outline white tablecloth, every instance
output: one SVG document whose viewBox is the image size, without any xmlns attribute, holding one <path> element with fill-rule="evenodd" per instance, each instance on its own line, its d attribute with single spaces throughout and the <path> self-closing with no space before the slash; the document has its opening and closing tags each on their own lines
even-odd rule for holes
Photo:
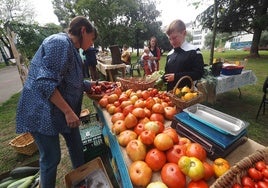
<svg viewBox="0 0 268 188">
<path fill-rule="evenodd" d="M 256 76 L 255 75 L 252 70 L 243 70 L 241 74 L 235 75 L 229 75 L 231 76 L 223 75 L 221 74 L 218 78 L 217 76 L 216 90 L 216 94 L 224 93 L 225 92 L 235 89 L 239 88 L 246 85 L 255 84 L 257 80 Z"/>
</svg>

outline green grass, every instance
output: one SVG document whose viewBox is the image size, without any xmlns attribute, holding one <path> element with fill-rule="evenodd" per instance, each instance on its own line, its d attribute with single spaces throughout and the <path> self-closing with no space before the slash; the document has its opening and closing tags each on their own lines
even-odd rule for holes
<svg viewBox="0 0 268 188">
<path fill-rule="evenodd" d="M 248 130 L 248 137 L 268 147 L 268 140 L 265 135 L 268 135 L 268 109 L 265 115 L 260 114 L 258 121 L 254 120 L 263 94 L 262 91 L 262 87 L 264 80 L 268 74 L 268 51 L 260 51 L 261 58 L 257 59 L 249 59 L 246 69 L 252 69 L 257 77 L 257 84 L 246 86 L 241 88 L 242 96 L 241 100 L 238 96 L 238 90 L 235 90 L 218 95 L 215 104 L 205 104 L 207 105 L 250 123 Z M 18 93 L 13 96 L 6 102 L 0 106 L 0 130 L 1 128 L 0 137 L 0 174 L 6 171 L 10 170 L 16 166 L 21 166 L 30 162 L 38 158 L 38 153 L 30 157 L 17 154 L 12 147 L 8 145 L 9 141 L 17 136 L 15 132 L 15 124 L 16 108 L 18 100 L 20 94 Z M 63 182 L 64 176 L 70 169 L 70 163 L 68 155 L 66 151 L 66 147 L 64 142 L 62 142 L 62 160 L 59 166 L 57 182 L 60 186 Z M 230 51 L 222 53 L 215 52 L 215 58 L 224 58 L 230 60 L 243 60 L 248 54 L 248 52 L 240 51 Z M 88 108 L 92 111 L 94 111 L 91 100 L 84 96 L 83 108 Z M 203 51 L 204 60 L 207 64 L 209 61 L 209 51 Z M 160 69 L 163 69 L 165 64 L 166 55 L 163 55 L 160 62 Z M 132 61 L 135 62 L 137 57 L 133 56 Z"/>
</svg>

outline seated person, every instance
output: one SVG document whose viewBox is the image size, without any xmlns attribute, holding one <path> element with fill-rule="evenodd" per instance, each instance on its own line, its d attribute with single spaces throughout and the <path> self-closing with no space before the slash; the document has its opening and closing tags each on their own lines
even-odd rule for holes
<svg viewBox="0 0 268 188">
<path fill-rule="evenodd" d="M 147 75 L 153 74 L 152 73 L 157 70 L 157 65 L 155 61 L 154 59 L 153 61 L 154 56 L 150 51 L 148 47 L 144 47 L 144 51 L 141 57 L 142 62 L 143 60 L 145 73 Z"/>
<path fill-rule="evenodd" d="M 126 64 L 126 72 L 129 73 L 130 73 L 130 71 L 131 65 L 130 67 L 131 61 L 131 54 L 128 50 L 128 47 L 125 43 L 123 46 L 121 57 L 121 61 Z"/>
</svg>

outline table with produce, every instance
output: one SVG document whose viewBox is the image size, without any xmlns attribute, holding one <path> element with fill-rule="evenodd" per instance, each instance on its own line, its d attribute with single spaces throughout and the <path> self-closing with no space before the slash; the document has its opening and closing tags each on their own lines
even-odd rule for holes
<svg viewBox="0 0 268 188">
<path fill-rule="evenodd" d="M 122 158 L 124 163 L 119 166 L 123 174 L 125 171 L 129 177 L 124 177 L 126 186 L 128 182 L 128 178 L 133 187 L 158 187 L 162 188 L 167 187 L 171 188 L 190 187 L 239 187 L 256 185 L 256 187 L 267 187 L 268 155 L 268 149 L 248 138 L 246 133 L 247 123 L 243 121 L 205 106 L 199 103 L 195 104 L 191 103 L 183 109 L 181 109 L 171 101 L 169 92 L 161 91 L 155 88 L 150 88 L 143 90 L 136 88 L 130 88 L 123 90 L 118 83 L 117 86 L 109 90 L 108 96 L 104 91 L 100 98 L 94 101 L 97 111 L 110 135 L 108 139 L 112 138 L 119 150 L 120 151 L 116 151 L 116 156 Z M 198 97 L 199 93 L 186 86 L 185 87 L 176 89 L 172 94 L 186 102 Z M 188 99 L 182 97 L 189 93 L 197 93 Z M 246 163 L 242 160 L 247 158 Z M 111 150 L 116 149 L 110 146 Z"/>
</svg>

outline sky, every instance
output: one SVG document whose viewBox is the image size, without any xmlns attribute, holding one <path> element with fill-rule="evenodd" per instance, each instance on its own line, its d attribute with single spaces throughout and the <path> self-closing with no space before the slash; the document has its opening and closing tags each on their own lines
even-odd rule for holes
<svg viewBox="0 0 268 188">
<path fill-rule="evenodd" d="M 204 10 L 204 7 L 206 7 L 211 4 L 208 3 L 196 10 L 193 6 L 189 5 L 189 1 L 183 0 L 159 0 L 160 2 L 161 3 L 157 4 L 157 8 L 160 12 L 161 10 L 161 15 L 162 15 L 160 19 L 163 23 L 163 26 L 167 25 L 176 19 L 180 19 L 187 23 L 194 20 L 196 16 Z M 35 20 L 39 22 L 41 24 L 50 23 L 54 23 L 58 24 L 57 18 L 53 12 L 52 2 L 51 1 L 53 0 L 31 0 L 34 7 L 37 15 Z M 211 0 L 207 1 L 211 2 Z"/>
</svg>

